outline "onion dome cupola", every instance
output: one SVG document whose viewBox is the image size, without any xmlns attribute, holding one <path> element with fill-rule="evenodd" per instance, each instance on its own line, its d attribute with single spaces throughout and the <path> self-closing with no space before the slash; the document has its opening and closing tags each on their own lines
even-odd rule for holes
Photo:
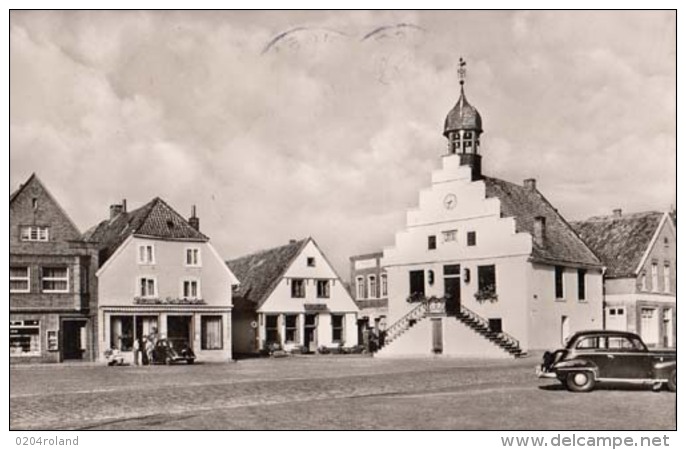
<svg viewBox="0 0 686 450">
<path fill-rule="evenodd" d="M 473 171 L 473 179 L 477 179 L 481 178 L 481 157 L 479 153 L 480 149 L 480 136 L 483 131 L 481 117 L 477 109 L 470 104 L 467 100 L 464 91 L 464 83 L 466 75 L 466 63 L 461 57 L 459 61 L 458 74 L 460 85 L 460 96 L 456 104 L 450 111 L 445 120 L 444 131 L 444 135 L 448 140 L 448 155 L 458 154 L 460 157 L 461 165 L 468 165 L 472 167 Z"/>
</svg>

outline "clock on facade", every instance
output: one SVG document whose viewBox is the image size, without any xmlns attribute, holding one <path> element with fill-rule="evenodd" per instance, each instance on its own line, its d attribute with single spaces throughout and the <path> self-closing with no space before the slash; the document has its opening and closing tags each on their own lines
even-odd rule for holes
<svg viewBox="0 0 686 450">
<path fill-rule="evenodd" d="M 451 194 L 446 195 L 443 201 L 444 205 L 446 209 L 453 209 L 456 205 L 457 200 L 455 195 L 451 193 Z"/>
</svg>

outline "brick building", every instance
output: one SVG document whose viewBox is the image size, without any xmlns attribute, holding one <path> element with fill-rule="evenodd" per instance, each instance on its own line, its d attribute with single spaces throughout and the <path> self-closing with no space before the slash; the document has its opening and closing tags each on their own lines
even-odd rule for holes
<svg viewBox="0 0 686 450">
<path fill-rule="evenodd" d="M 360 311 L 358 325 L 360 336 L 366 327 L 372 327 L 378 330 L 384 330 L 386 325 L 386 319 L 388 312 L 388 285 L 386 272 L 383 263 L 383 251 L 350 257 L 350 291 Z"/>
<path fill-rule="evenodd" d="M 94 339 L 96 328 L 97 293 L 94 274 L 97 269 L 97 258 L 94 248 L 84 242 L 77 227 L 34 173 L 10 197 L 10 359 L 11 363 L 32 362 L 60 362 L 68 360 L 94 360 L 98 352 L 97 344 Z"/>
<path fill-rule="evenodd" d="M 604 313 L 605 329 L 626 330 L 639 333 L 648 346 L 659 347 L 676 347 L 676 229 L 673 216 L 666 212 L 643 212 L 623 215 L 621 210 L 617 208 L 611 216 L 594 217 L 572 224 L 577 232 L 601 259 L 606 268 L 604 279 Z"/>
</svg>

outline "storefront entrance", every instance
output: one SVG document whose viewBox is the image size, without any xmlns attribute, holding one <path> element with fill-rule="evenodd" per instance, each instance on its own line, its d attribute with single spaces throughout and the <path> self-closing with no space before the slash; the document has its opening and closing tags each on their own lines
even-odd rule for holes
<svg viewBox="0 0 686 450">
<path fill-rule="evenodd" d="M 86 347 L 86 320 L 62 320 L 62 343 L 61 347 L 62 351 L 62 360 L 79 360 L 84 359 Z"/>
<path fill-rule="evenodd" d="M 192 316 L 181 316 L 171 315 L 167 317 L 167 337 L 171 342 L 175 348 L 182 348 L 187 347 L 192 348 L 193 339 L 192 330 Z"/>
</svg>

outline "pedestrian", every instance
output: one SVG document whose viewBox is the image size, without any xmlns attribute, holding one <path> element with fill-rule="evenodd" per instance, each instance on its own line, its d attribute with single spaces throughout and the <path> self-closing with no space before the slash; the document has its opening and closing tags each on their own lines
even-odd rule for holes
<svg viewBox="0 0 686 450">
<path fill-rule="evenodd" d="M 133 351 L 134 365 L 138 366 L 139 364 L 140 344 L 140 338 L 135 338 L 133 344 Z"/>
<path fill-rule="evenodd" d="M 153 353 L 154 345 L 155 345 L 152 339 L 147 339 L 145 347 L 145 351 L 147 356 L 148 362 L 148 364 L 153 364 Z"/>
<path fill-rule="evenodd" d="M 146 347 L 147 349 L 147 337 L 143 336 L 141 339 L 140 347 L 141 359 L 142 365 L 147 365 L 149 364 L 149 360 L 147 354 Z"/>
</svg>

